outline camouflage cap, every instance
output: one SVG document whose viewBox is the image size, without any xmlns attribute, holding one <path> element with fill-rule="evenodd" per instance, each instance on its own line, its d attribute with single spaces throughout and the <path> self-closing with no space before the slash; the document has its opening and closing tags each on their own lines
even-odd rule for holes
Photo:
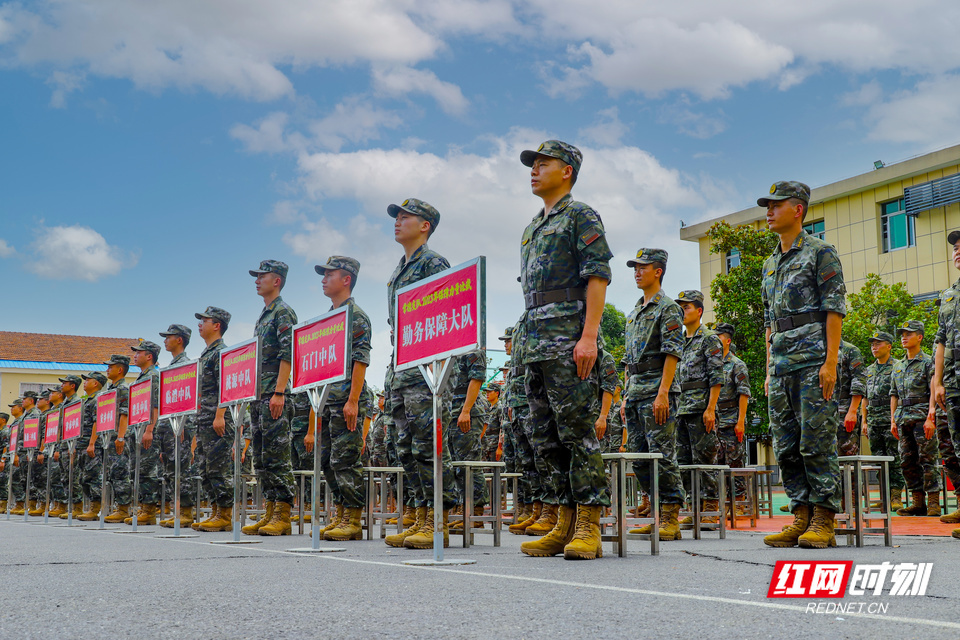
<svg viewBox="0 0 960 640">
<path fill-rule="evenodd" d="M 515 327 L 509 327 L 504 330 L 504 334 L 497 339 L 504 341 L 512 341 L 512 335 Z"/>
<path fill-rule="evenodd" d="M 503 387 L 503 383 L 499 381 L 492 381 L 487 384 L 487 391 L 494 391 L 501 394 Z"/>
<path fill-rule="evenodd" d="M 355 277 L 359 274 L 360 266 L 359 261 L 353 258 L 344 256 L 330 256 L 324 265 L 315 265 L 315 271 L 320 275 L 325 275 L 326 270 L 342 270 L 346 271 Z"/>
<path fill-rule="evenodd" d="M 18 406 L 22 406 L 22 398 L 18 398 L 11 404 L 7 406 L 11 407 Z"/>
<path fill-rule="evenodd" d="M 0 419 L 7 420 L 9 420 L 10 416 L 8 413 L 4 412 L 0 412 Z"/>
<path fill-rule="evenodd" d="M 693 303 L 698 302 L 702 304 L 704 299 L 702 292 L 695 290 L 683 290 L 675 300 L 678 303 L 684 302 Z"/>
<path fill-rule="evenodd" d="M 917 320 L 908 320 L 900 325 L 896 330 L 898 335 L 905 331 L 917 332 L 923 334 L 925 333 L 923 321 Z"/>
<path fill-rule="evenodd" d="M 251 276 L 257 277 L 265 273 L 274 273 L 286 279 L 288 271 L 288 265 L 282 261 L 274 260 L 265 260 L 260 263 L 258 270 L 250 270 L 249 272 Z"/>
<path fill-rule="evenodd" d="M 44 389 L 40 394 L 40 398 L 43 399 L 49 399 L 49 398 L 51 394 L 51 389 Z"/>
<path fill-rule="evenodd" d="M 166 332 L 160 332 L 159 335 L 163 337 L 173 336 L 177 336 L 181 337 L 185 340 L 189 340 L 192 334 L 192 330 L 184 325 L 180 324 L 171 324 L 168 328 Z"/>
<path fill-rule="evenodd" d="M 714 329 L 715 333 L 720 334 L 726 334 L 732 337 L 735 335 L 735 327 L 730 323 L 724 322 L 720 322 L 715 325 Z"/>
<path fill-rule="evenodd" d="M 869 342 L 880 341 L 884 341 L 889 343 L 893 343 L 893 337 L 890 333 L 883 331 L 875 331 L 868 339 Z"/>
<path fill-rule="evenodd" d="M 960 240 L 960 230 L 955 230 L 950 232 L 947 236 L 947 242 L 951 245 L 955 245 L 958 240 Z"/>
<path fill-rule="evenodd" d="M 549 140 L 542 143 L 536 151 L 528 150 L 521 152 L 520 158 L 522 163 L 526 166 L 531 167 L 537 156 L 545 156 L 559 159 L 572 167 L 576 175 L 579 174 L 582 162 L 582 153 L 577 147 L 561 141 L 555 140 Z"/>
<path fill-rule="evenodd" d="M 796 198 L 808 203 L 810 198 L 810 187 L 803 183 L 795 181 L 780 181 L 771 185 L 768 196 L 761 197 L 757 200 L 757 204 L 762 207 L 767 207 L 769 202 L 774 201 L 780 201 L 792 198 Z"/>
<path fill-rule="evenodd" d="M 148 351 L 152 353 L 154 357 L 155 362 L 159 356 L 161 350 L 160 346 L 153 342 L 144 340 L 137 345 L 131 346 L 131 350 L 136 351 Z"/>
<path fill-rule="evenodd" d="M 128 355 L 112 354 L 109 361 L 107 361 L 102 364 L 109 365 L 117 364 L 124 365 L 130 367 L 131 359 Z"/>
<path fill-rule="evenodd" d="M 395 219 L 399 214 L 401 210 L 411 214 L 418 216 L 431 223 L 431 229 L 434 230 L 438 227 L 440 219 L 440 215 L 439 211 L 427 202 L 413 198 L 408 198 L 399 205 L 394 204 L 390 204 L 387 209 L 388 214 Z"/>
<path fill-rule="evenodd" d="M 78 387 L 82 384 L 81 377 L 73 374 L 71 374 L 59 379 L 60 383 L 68 383 L 66 382 L 72 383 Z"/>
<path fill-rule="evenodd" d="M 199 319 L 209 318 L 227 325 L 232 317 L 230 313 L 220 308 L 212 306 L 208 306 L 203 313 L 195 313 L 195 317 Z"/>
<path fill-rule="evenodd" d="M 102 386 L 106 385 L 107 381 L 106 377 L 102 372 L 93 371 L 88 373 L 81 376 L 84 379 L 93 379 L 99 382 Z"/>
<path fill-rule="evenodd" d="M 38 397 L 38 393 L 35 391 L 29 390 L 31 391 L 27 391 L 22 394 L 22 399 L 28 399 L 36 400 Z"/>
<path fill-rule="evenodd" d="M 658 262 L 667 265 L 668 253 L 666 250 L 655 248 L 640 248 L 637 253 L 635 259 L 629 260 L 626 263 L 628 267 L 633 268 L 638 264 L 649 264 L 654 262 Z"/>
</svg>

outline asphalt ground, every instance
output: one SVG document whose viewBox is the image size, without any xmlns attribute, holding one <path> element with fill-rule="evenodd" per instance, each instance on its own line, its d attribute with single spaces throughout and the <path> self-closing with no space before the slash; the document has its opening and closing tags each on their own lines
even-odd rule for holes
<svg viewBox="0 0 960 640">
<path fill-rule="evenodd" d="M 504 533 L 501 548 L 492 548 L 492 536 L 477 536 L 477 544 L 466 550 L 456 547 L 463 539 L 453 535 L 445 558 L 474 560 L 477 564 L 441 567 L 415 567 L 402 564 L 403 559 L 432 559 L 432 551 L 393 549 L 378 540 L 337 543 L 345 552 L 306 556 L 286 552 L 293 547 L 310 547 L 310 536 L 261 537 L 258 545 L 212 545 L 208 541 L 230 539 L 229 533 L 182 539 L 156 538 L 172 531 L 146 526 L 148 533 L 124 534 L 48 525 L 0 516 L 0 638 L 487 638 L 657 637 L 662 638 L 959 638 L 960 608 L 956 586 L 960 565 L 960 540 L 905 535 L 894 539 L 895 548 L 882 547 L 880 539 L 870 538 L 864 548 L 842 546 L 827 550 L 775 549 L 763 546 L 761 534 L 730 532 L 723 541 L 713 532 L 696 542 L 687 531 L 683 540 L 661 543 L 661 556 L 649 556 L 649 542 L 630 541 L 628 557 L 617 558 L 605 542 L 605 557 L 594 561 L 566 561 L 561 558 L 529 558 L 518 551 L 524 537 Z M 766 598 L 776 560 L 850 560 L 857 564 L 933 562 L 927 593 L 923 596 L 847 595 L 842 600 Z M 826 612 L 826 602 L 855 608 L 840 614 Z M 887 603 L 885 613 L 868 613 L 882 604 Z M 821 602 L 821 613 L 806 611 Z"/>
</svg>

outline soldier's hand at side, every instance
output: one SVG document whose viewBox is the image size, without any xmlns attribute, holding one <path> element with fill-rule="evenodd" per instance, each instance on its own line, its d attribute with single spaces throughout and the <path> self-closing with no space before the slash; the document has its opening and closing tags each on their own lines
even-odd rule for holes
<svg viewBox="0 0 960 640">
<path fill-rule="evenodd" d="M 272 395 L 269 402 L 269 408 L 271 416 L 275 420 L 279 419 L 283 411 L 285 396 L 281 395 Z"/>
<path fill-rule="evenodd" d="M 153 437 L 153 430 L 150 426 L 144 430 L 142 438 L 141 437 L 143 449 L 149 449 L 152 443 Z"/>
<path fill-rule="evenodd" d="M 86 452 L 89 458 L 94 458 L 95 456 L 95 445 L 93 441 L 93 439 L 91 439 L 91 441 L 87 448 L 86 447 Z"/>
<path fill-rule="evenodd" d="M 619 409 L 619 413 L 623 424 L 626 424 L 626 400 L 624 400 L 621 404 Z"/>
<path fill-rule="evenodd" d="M 16 455 L 14 457 L 14 465 L 15 467 L 19 467 L 20 465 L 19 457 L 20 456 Z"/>
<path fill-rule="evenodd" d="M 125 441 L 118 439 L 114 440 L 115 449 L 118 455 L 122 455 L 125 445 Z"/>
<path fill-rule="evenodd" d="M 595 428 L 596 434 L 598 439 L 603 439 L 605 435 L 607 428 L 607 417 L 602 415 L 598 417 L 598 418 L 595 424 Z"/>
<path fill-rule="evenodd" d="M 225 434 L 225 416 L 215 416 L 212 427 L 216 434 L 222 438 Z"/>
<path fill-rule="evenodd" d="M 936 426 L 934 421 L 928 417 L 924 423 L 923 427 L 924 435 L 927 440 L 931 440 L 935 437 L 936 431 Z"/>
<path fill-rule="evenodd" d="M 577 366 L 577 372 L 579 377 L 583 380 L 587 379 L 596 362 L 598 353 L 596 340 L 591 340 L 581 337 L 575 346 L 574 353 L 574 360 Z"/>
<path fill-rule="evenodd" d="M 770 377 L 769 373 L 768 373 L 765 378 L 764 385 L 764 394 L 768 396 L 769 396 L 770 390 L 769 392 L 770 382 Z"/>
<path fill-rule="evenodd" d="M 304 442 L 305 448 L 308 453 L 312 453 L 315 442 L 314 434 L 312 432 L 308 432 L 304 438 Z"/>
<path fill-rule="evenodd" d="M 470 414 L 462 410 L 458 416 L 457 420 L 457 424 L 459 428 L 462 433 L 469 433 L 471 426 Z"/>
<path fill-rule="evenodd" d="M 742 443 L 744 439 L 745 430 L 745 426 L 743 422 L 738 422 L 735 428 L 735 434 L 737 441 Z"/>
<path fill-rule="evenodd" d="M 59 451 L 54 451 L 53 456 L 54 461 L 55 461 L 59 462 L 60 458 L 60 454 Z"/>
<path fill-rule="evenodd" d="M 861 432 L 863 436 L 868 436 L 869 434 L 868 430 L 868 426 L 866 422 L 863 422 Z"/>
<path fill-rule="evenodd" d="M 508 419 L 512 422 L 514 418 L 513 417 L 513 409 L 514 408 L 510 407 L 508 409 Z"/>
<path fill-rule="evenodd" d="M 853 432 L 856 427 L 857 423 L 857 417 L 856 412 L 852 412 L 848 411 L 844 419 L 844 426 L 847 432 L 849 433 Z"/>
<path fill-rule="evenodd" d="M 625 445 L 621 445 L 619 448 L 619 452 L 624 453 L 626 453 L 626 447 Z"/>
<path fill-rule="evenodd" d="M 37 459 L 38 464 L 42 464 L 44 461 L 44 455 L 45 454 L 42 453 L 38 454 Z"/>
<path fill-rule="evenodd" d="M 669 394 L 665 391 L 659 391 L 656 397 L 653 406 L 653 410 L 655 422 L 659 425 L 661 425 L 665 423 L 669 416 Z"/>
<path fill-rule="evenodd" d="M 359 411 L 358 401 L 348 399 L 343 408 L 343 414 L 347 428 L 351 433 L 357 430 L 357 422 Z"/>
<path fill-rule="evenodd" d="M 898 440 L 900 439 L 897 426 L 895 422 L 891 422 L 891 434 Z"/>
<path fill-rule="evenodd" d="M 702 417 L 703 417 L 704 426 L 707 433 L 711 433 L 716 425 L 716 421 L 715 410 L 708 408 L 704 412 Z"/>
<path fill-rule="evenodd" d="M 819 380 L 823 395 L 824 400 L 830 400 L 833 395 L 837 377 L 836 366 L 830 366 L 826 363 L 824 363 L 819 370 Z"/>
<path fill-rule="evenodd" d="M 934 383 L 933 388 L 933 392 L 935 401 L 940 408 L 946 411 L 945 398 L 945 390 L 944 386 Z"/>
<path fill-rule="evenodd" d="M 0 460 L 0 472 L 3 472 L 5 468 L 5 461 L 1 459 Z"/>
</svg>

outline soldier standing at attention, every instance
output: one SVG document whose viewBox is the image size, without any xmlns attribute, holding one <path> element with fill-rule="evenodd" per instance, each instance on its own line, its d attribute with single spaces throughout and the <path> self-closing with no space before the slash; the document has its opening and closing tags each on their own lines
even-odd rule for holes
<svg viewBox="0 0 960 640">
<path fill-rule="evenodd" d="M 12 475 L 11 482 L 12 495 L 8 498 L 13 501 L 10 513 L 12 515 L 23 515 L 25 511 L 24 499 L 25 499 L 21 484 L 21 470 L 19 464 L 19 456 L 15 455 L 10 467 L 8 472 Z M 22 398 L 17 398 L 10 406 L 13 419 L 8 425 L 7 446 L 9 449 L 9 440 L 10 432 L 14 428 L 19 426 L 23 415 L 23 403 Z M 22 441 L 22 437 L 18 433 L 18 441 Z M 8 453 L 5 449 L 4 456 Z"/>
<path fill-rule="evenodd" d="M 599 326 L 604 307 L 606 289 L 611 279 L 610 252 L 600 216 L 589 206 L 572 198 L 571 192 L 581 168 L 582 154 L 578 148 L 554 139 L 521 153 L 521 162 L 530 168 L 532 193 L 543 200 L 543 207 L 524 231 L 521 242 L 521 278 L 526 310 L 522 320 L 523 345 L 519 348 L 519 364 L 526 366 L 525 385 L 530 411 L 530 430 L 542 483 L 542 501 L 547 505 L 557 505 L 557 522 L 552 530 L 541 538 L 521 544 L 522 553 L 534 556 L 553 556 L 562 553 L 566 559 L 594 559 L 602 556 L 599 523 L 602 508 L 610 505 L 610 496 L 595 428 L 599 412 L 599 385 L 595 366 L 599 350 Z"/>
<path fill-rule="evenodd" d="M 31 480 L 31 495 L 36 495 L 35 507 L 27 513 L 31 516 L 42 516 L 49 505 L 45 503 L 46 497 L 46 479 L 47 475 L 45 467 L 49 462 L 44 455 L 46 417 L 51 408 L 50 395 L 50 389 L 45 389 L 38 395 L 36 407 L 40 413 L 38 436 L 38 445 L 36 449 L 35 463 L 33 467 L 33 476 Z M 53 479 L 51 474 L 51 492 L 53 492 Z"/>
<path fill-rule="evenodd" d="M 107 482 L 112 486 L 114 510 L 103 519 L 108 523 L 122 523 L 129 515 L 129 509 L 132 499 L 132 485 L 130 457 L 125 448 L 125 436 L 128 424 L 129 389 L 124 380 L 130 365 L 130 356 L 115 353 L 106 363 L 108 383 L 105 390 L 117 390 L 116 403 L 118 419 L 117 427 L 109 434 L 107 448 Z"/>
<path fill-rule="evenodd" d="M 19 486 L 20 492 L 18 500 L 22 502 L 25 498 L 27 488 L 29 484 L 32 498 L 24 507 L 24 511 L 29 515 L 31 511 L 36 512 L 38 502 L 34 487 L 34 479 L 31 474 L 31 469 L 25 456 L 19 467 Z M 17 437 L 22 443 L 23 422 L 27 419 L 35 417 L 39 419 L 42 413 L 37 407 L 38 394 L 34 391 L 25 391 L 22 397 L 23 414 L 19 419 L 21 435 Z M 33 464 L 32 474 L 35 475 L 39 465 Z M 23 515 L 22 512 L 16 515 Z"/>
<path fill-rule="evenodd" d="M 133 352 L 134 364 L 141 370 L 135 383 L 151 378 L 151 416 L 149 422 L 142 427 L 140 459 L 140 485 L 134 488 L 138 493 L 139 509 L 137 513 L 137 525 L 152 525 L 157 523 L 157 515 L 161 497 L 161 489 L 159 465 L 159 443 L 153 441 L 159 412 L 159 373 L 156 364 L 160 349 L 159 345 L 150 341 L 144 341 L 130 348 Z M 133 524 L 133 514 L 122 521 L 129 526 Z"/>
<path fill-rule="evenodd" d="M 52 465 L 50 470 L 51 484 L 51 497 L 52 503 L 49 508 L 49 517 L 57 517 L 66 511 L 66 486 L 67 478 L 63 476 L 57 451 L 59 440 L 59 426 L 57 442 L 50 443 L 50 454 L 47 463 Z M 64 394 L 59 387 L 49 390 L 50 408 L 44 419 L 44 447 L 48 446 L 45 439 L 47 416 L 58 414 L 63 407 Z"/>
<path fill-rule="evenodd" d="M 6 468 L 6 450 L 8 446 L 9 436 L 9 429 L 8 422 L 10 418 L 9 414 L 4 412 L 0 412 L 0 454 L 4 454 L 0 458 L 0 512 L 6 512 L 8 500 L 8 471 Z"/>
<path fill-rule="evenodd" d="M 723 346 L 723 384 L 717 404 L 717 433 L 720 443 L 718 462 L 734 468 L 746 467 L 745 425 L 748 405 L 751 395 L 749 375 L 746 364 L 731 352 L 732 339 L 736 331 L 732 324 L 722 322 L 715 325 L 715 331 Z M 734 489 L 737 500 L 746 500 L 746 479 L 737 476 Z"/>
<path fill-rule="evenodd" d="M 280 293 L 286 281 L 288 266 L 280 261 L 266 260 L 261 262 L 259 269 L 248 271 L 255 279 L 257 293 L 262 297 L 265 306 L 256 324 L 255 335 L 261 339 L 258 355 L 260 372 L 259 399 L 251 404 L 252 447 L 258 475 L 265 499 L 265 513 L 260 520 L 242 528 L 243 533 L 250 535 L 291 535 L 290 513 L 294 494 L 294 479 L 292 471 L 290 438 L 291 434 L 292 402 L 288 402 L 286 396 L 291 371 L 293 326 L 298 322 L 295 311 L 281 299 Z"/>
<path fill-rule="evenodd" d="M 835 389 L 846 291 L 840 262 L 834 246 L 806 233 L 802 227 L 809 205 L 810 191 L 807 185 L 797 182 L 779 182 L 770 187 L 770 195 L 758 199 L 758 205 L 767 209 L 766 217 L 768 228 L 779 236 L 780 241 L 763 266 L 762 285 L 767 352 L 767 376 L 765 387 L 768 396 L 771 428 L 775 437 L 775 448 L 794 521 L 781 532 L 764 538 L 765 544 L 776 547 L 824 548 L 836 545 L 834 530 L 835 515 L 841 508 L 836 436 L 839 427 Z"/>
<path fill-rule="evenodd" d="M 868 340 L 876 362 L 866 367 L 865 382 L 865 403 L 862 422 L 862 435 L 869 437 L 871 455 L 894 457 L 893 461 L 889 463 L 891 494 L 891 510 L 903 509 L 902 495 L 905 484 L 897 439 L 893 436 L 890 426 L 890 392 L 891 378 L 894 362 L 891 358 L 892 336 L 885 331 L 875 331 Z"/>
<path fill-rule="evenodd" d="M 293 415 L 291 421 L 291 466 L 294 471 L 313 470 L 313 456 L 308 453 L 305 443 L 310 424 L 315 421 L 316 417 L 312 410 L 308 394 L 304 392 L 290 395 L 293 406 Z M 310 507 L 312 494 L 312 482 L 306 481 L 304 487 L 304 494 L 302 498 L 304 505 L 304 522 L 311 522 L 312 516 Z M 299 515 L 293 515 L 291 521 L 299 522 Z"/>
<path fill-rule="evenodd" d="M 73 504 L 69 504 L 69 499 L 71 495 L 69 472 L 70 457 L 69 446 L 61 440 L 57 445 L 54 456 L 60 463 L 64 489 L 65 511 L 58 516 L 62 519 L 68 519 L 72 512 L 72 517 L 76 518 L 82 514 L 82 491 L 80 483 L 80 473 L 84 464 L 82 457 L 75 457 L 74 464 L 72 496 Z M 63 403 L 64 407 L 81 399 L 77 392 L 83 382 L 79 376 L 71 374 L 59 379 L 61 383 L 61 391 L 64 398 Z"/>
<path fill-rule="evenodd" d="M 850 342 L 842 339 L 838 359 L 838 371 L 837 392 L 838 412 L 841 422 L 837 435 L 839 456 L 848 456 L 859 455 L 860 447 L 860 431 L 856 428 L 858 423 L 858 410 L 866 393 L 865 386 L 866 369 L 860 350 Z"/>
<path fill-rule="evenodd" d="M 107 377 L 99 372 L 91 372 L 82 376 L 84 393 L 81 423 L 81 434 L 78 440 L 77 457 L 83 461 L 79 483 L 82 491 L 89 496 L 89 510 L 76 517 L 81 521 L 92 521 L 98 519 L 101 510 L 103 445 L 97 435 L 96 431 L 97 395 L 107 383 Z M 85 456 L 79 454 L 80 451 L 85 451 Z"/>
<path fill-rule="evenodd" d="M 677 412 L 679 396 L 679 384 L 675 375 L 684 345 L 682 308 L 662 292 L 662 280 L 669 256 L 665 250 L 654 248 L 641 248 L 634 259 L 626 262 L 627 266 L 634 269 L 635 281 L 644 294 L 627 317 L 626 332 L 624 414 L 628 437 L 627 451 L 638 453 L 659 453 L 663 456 L 659 465 L 660 528 L 656 533 L 660 540 L 681 540 L 678 516 L 685 494 L 677 460 Z M 650 467 L 642 460 L 634 463 L 634 471 L 641 490 L 649 496 L 651 489 Z M 638 534 L 655 534 L 651 524 L 629 531 Z"/>
<path fill-rule="evenodd" d="M 179 437 L 180 471 L 180 525 L 183 529 L 193 524 L 193 510 L 196 493 L 196 489 L 190 472 L 191 462 L 190 444 L 193 440 L 196 432 L 195 416 L 190 415 L 182 423 L 182 430 Z M 159 448 L 158 452 L 162 462 L 163 477 L 171 495 L 175 489 L 176 454 L 177 450 L 171 420 L 163 419 L 156 424 L 155 439 Z M 192 335 L 192 330 L 184 325 L 172 323 L 165 332 L 158 333 L 164 340 L 164 349 L 171 354 L 172 359 L 168 367 L 189 362 L 185 351 Z M 177 515 L 173 513 L 170 518 L 160 521 L 160 526 L 167 528 L 174 528 Z"/>
<path fill-rule="evenodd" d="M 404 470 L 404 483 L 415 497 L 416 519 L 412 525 L 398 534 L 387 536 L 384 542 L 393 547 L 433 548 L 435 507 L 443 510 L 444 546 L 448 544 L 448 514 L 456 501 L 453 491 L 453 479 L 449 448 L 444 440 L 442 459 L 443 505 L 433 505 L 433 424 L 432 393 L 417 368 L 394 372 L 392 361 L 385 380 L 385 389 L 389 389 L 387 401 L 397 430 L 397 453 Z M 392 340 L 400 339 L 394 321 L 397 290 L 449 268 L 450 264 L 444 257 L 428 248 L 427 241 L 439 224 L 440 214 L 434 207 L 423 201 L 411 198 L 398 205 L 388 205 L 388 215 L 394 218 L 395 241 L 404 248 L 404 255 L 388 281 L 388 306 Z M 450 408 L 445 397 L 440 403 L 442 414 Z M 447 415 L 441 415 L 441 424 L 446 424 Z"/>
</svg>

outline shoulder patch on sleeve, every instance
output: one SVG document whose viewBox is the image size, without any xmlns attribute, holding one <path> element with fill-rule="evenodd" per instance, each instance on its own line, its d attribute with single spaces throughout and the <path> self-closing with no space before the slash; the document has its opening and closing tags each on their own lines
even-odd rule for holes
<svg viewBox="0 0 960 640">
<path fill-rule="evenodd" d="M 722 349 L 713 349 L 715 350 L 711 351 L 709 355 L 713 356 L 722 351 Z"/>
<path fill-rule="evenodd" d="M 602 235 L 594 229 L 591 229 L 580 236 L 581 241 L 587 246 L 588 246 L 598 239 Z"/>
<path fill-rule="evenodd" d="M 837 275 L 837 270 L 831 267 L 829 267 L 820 272 L 821 281 L 825 282 Z"/>
<path fill-rule="evenodd" d="M 679 323 L 675 323 L 667 326 L 667 331 L 673 331 L 679 329 L 680 325 Z"/>
<path fill-rule="evenodd" d="M 745 374 L 742 373 L 737 376 L 737 380 L 742 382 L 743 381 L 746 379 L 746 374 Z"/>
<path fill-rule="evenodd" d="M 292 325 L 288 323 L 281 323 L 278 327 L 278 332 L 282 333 L 286 333 L 288 331 L 292 328 Z"/>
<path fill-rule="evenodd" d="M 364 334 L 364 329 L 361 328 L 354 331 L 353 337 L 356 338 L 354 339 L 362 337 Z"/>
</svg>

